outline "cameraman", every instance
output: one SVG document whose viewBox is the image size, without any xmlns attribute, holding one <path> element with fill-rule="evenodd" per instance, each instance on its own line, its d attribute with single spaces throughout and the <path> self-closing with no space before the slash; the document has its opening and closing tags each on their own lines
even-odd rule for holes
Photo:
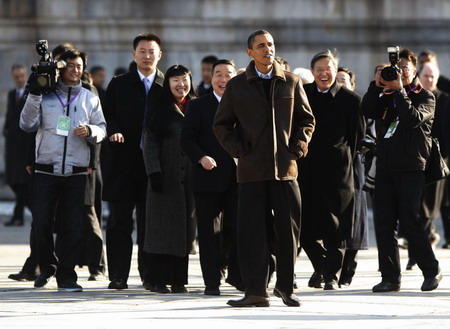
<svg viewBox="0 0 450 329">
<path fill-rule="evenodd" d="M 424 89 L 416 75 L 416 65 L 417 59 L 414 53 L 407 49 L 402 49 L 399 53 L 399 71 L 392 81 L 383 80 L 381 72 L 377 74 L 363 99 L 361 109 L 367 117 L 379 120 L 379 130 L 377 146 L 375 197 L 375 211 L 377 215 L 375 226 L 380 268 L 383 280 L 372 288 L 373 292 L 399 291 L 400 287 L 401 275 L 398 244 L 396 233 L 399 222 L 411 247 L 411 252 L 423 273 L 425 279 L 421 287 L 421 291 L 430 291 L 437 288 L 442 277 L 439 265 L 419 217 L 419 206 L 424 180 L 424 172 L 431 148 L 431 130 L 436 102 L 432 93 Z"/>
<path fill-rule="evenodd" d="M 20 127 L 27 132 L 37 131 L 36 140 L 36 152 L 35 175 L 32 194 L 32 203 L 33 221 L 39 253 L 39 263 L 41 274 L 36 280 L 34 286 L 38 288 L 44 287 L 55 273 L 59 290 L 71 292 L 82 291 L 82 287 L 77 284 L 77 276 L 74 268 L 78 260 L 84 211 L 84 193 L 90 157 L 90 150 L 87 142 L 98 143 L 104 139 L 106 132 L 106 125 L 98 97 L 82 87 L 80 79 L 83 71 L 83 61 L 78 50 L 70 49 L 59 57 L 68 64 L 65 68 L 60 70 L 60 75 L 54 91 L 43 95 L 40 88 L 31 82 L 28 87 L 30 93 L 21 114 Z M 62 213 L 61 228 L 58 232 L 60 254 L 59 259 L 55 256 L 52 229 L 57 201 Z M 31 77 L 29 81 L 35 81 Z"/>
</svg>

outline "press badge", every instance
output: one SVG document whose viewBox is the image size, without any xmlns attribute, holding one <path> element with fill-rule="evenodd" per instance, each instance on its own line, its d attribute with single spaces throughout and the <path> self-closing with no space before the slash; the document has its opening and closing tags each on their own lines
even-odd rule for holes
<svg viewBox="0 0 450 329">
<path fill-rule="evenodd" d="M 58 119 L 57 125 L 56 134 L 62 136 L 67 136 L 69 135 L 70 127 L 70 118 L 66 116 L 60 116 Z"/>
<path fill-rule="evenodd" d="M 384 137 L 385 138 L 389 138 L 393 136 L 396 130 L 399 123 L 398 117 L 395 121 L 391 122 L 387 131 Z"/>
</svg>

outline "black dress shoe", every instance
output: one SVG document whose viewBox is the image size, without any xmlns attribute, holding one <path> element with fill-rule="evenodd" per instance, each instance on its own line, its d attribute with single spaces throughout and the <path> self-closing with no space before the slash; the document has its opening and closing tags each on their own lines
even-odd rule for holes
<svg viewBox="0 0 450 329">
<path fill-rule="evenodd" d="M 384 292 L 399 291 L 400 289 L 400 283 L 392 283 L 387 281 L 383 281 L 373 287 L 372 290 L 374 292 Z"/>
<path fill-rule="evenodd" d="M 18 281 L 34 281 L 38 278 L 37 277 L 35 274 L 27 273 L 20 271 L 22 272 L 20 272 L 16 274 L 11 274 L 7 277 L 10 279 Z"/>
<path fill-rule="evenodd" d="M 269 298 L 261 296 L 251 295 L 250 295 L 237 300 L 228 300 L 227 304 L 233 307 L 269 307 L 270 303 Z"/>
<path fill-rule="evenodd" d="M 273 292 L 276 297 L 282 298 L 283 302 L 286 306 L 295 307 L 300 307 L 301 305 L 301 303 L 297 296 L 293 293 L 289 294 L 282 291 L 275 287 Z"/>
<path fill-rule="evenodd" d="M 9 221 L 4 223 L 4 226 L 8 226 L 6 227 L 13 226 L 23 226 L 24 224 L 24 219 L 22 218 L 12 217 Z"/>
<path fill-rule="evenodd" d="M 322 288 L 322 283 L 324 282 L 322 274 L 318 272 L 314 272 L 309 280 L 308 285 L 308 287 L 315 288 Z"/>
<path fill-rule="evenodd" d="M 406 268 L 406 270 L 412 270 L 417 263 L 416 262 L 414 259 L 409 258 L 408 261 Z"/>
<path fill-rule="evenodd" d="M 338 284 L 339 288 L 348 288 L 350 286 L 351 282 L 351 280 L 349 281 L 345 280 L 347 281 L 339 281 Z"/>
<path fill-rule="evenodd" d="M 204 291 L 205 296 L 206 295 L 219 296 L 220 294 L 220 292 L 219 287 L 206 287 Z"/>
<path fill-rule="evenodd" d="M 189 293 L 188 289 L 183 285 L 171 285 L 171 292 L 174 293 Z"/>
<path fill-rule="evenodd" d="M 102 280 L 106 277 L 104 275 L 101 271 L 97 271 L 89 274 L 91 275 L 88 277 L 88 281 L 97 281 Z"/>
<path fill-rule="evenodd" d="M 41 288 L 45 287 L 50 280 L 53 276 L 54 275 L 49 276 L 45 274 L 40 274 L 36 279 L 34 283 L 34 287 L 37 288 Z"/>
<path fill-rule="evenodd" d="M 108 289 L 119 289 L 117 290 L 127 289 L 128 287 L 127 283 L 122 279 L 115 279 L 111 281 L 108 286 Z"/>
<path fill-rule="evenodd" d="M 331 280 L 331 281 L 326 282 L 324 286 L 324 290 L 337 290 L 338 288 L 338 284 L 335 280 Z"/>
<path fill-rule="evenodd" d="M 443 276 L 441 271 L 439 271 L 439 273 L 435 276 L 431 278 L 425 279 L 421 287 L 421 290 L 424 291 L 430 291 L 435 290 L 438 286 Z"/>
<path fill-rule="evenodd" d="M 142 284 L 145 290 L 150 290 L 150 289 L 152 285 L 148 282 L 143 282 Z"/>
<path fill-rule="evenodd" d="M 150 291 L 153 292 L 166 294 L 171 292 L 167 287 L 166 285 L 160 284 L 156 284 L 152 286 L 150 286 Z"/>
</svg>

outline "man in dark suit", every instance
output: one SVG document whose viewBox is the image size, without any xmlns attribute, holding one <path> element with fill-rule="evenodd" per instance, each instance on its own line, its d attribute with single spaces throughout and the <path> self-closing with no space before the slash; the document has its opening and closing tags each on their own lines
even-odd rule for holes
<svg viewBox="0 0 450 329">
<path fill-rule="evenodd" d="M 7 101 L 7 111 L 3 134 L 5 138 L 5 166 L 6 182 L 14 192 L 16 200 L 13 216 L 9 221 L 5 223 L 5 226 L 20 226 L 24 224 L 24 208 L 29 204 L 29 184 L 30 178 L 28 174 L 25 170 L 28 146 L 31 140 L 30 134 L 20 129 L 19 124 L 20 114 L 25 102 L 25 86 L 27 79 L 27 73 L 25 67 L 20 64 L 14 64 L 11 69 L 11 74 L 16 88 L 9 91 Z"/>
<path fill-rule="evenodd" d="M 237 198 L 236 166 L 233 159 L 219 144 L 212 129 L 215 114 L 221 98 L 226 88 L 227 82 L 236 75 L 235 64 L 223 58 L 212 65 L 212 83 L 213 92 L 191 101 L 184 121 L 181 144 L 193 164 L 193 183 L 196 208 L 201 267 L 205 286 L 205 295 L 220 295 L 221 269 L 228 264 L 228 275 L 227 282 L 236 286 L 242 285 L 239 270 L 237 265 L 236 244 Z M 227 247 L 229 243 L 229 253 L 227 258 Z"/>
<path fill-rule="evenodd" d="M 201 66 L 201 73 L 202 79 L 201 83 L 197 86 L 196 92 L 199 97 L 200 97 L 207 94 L 212 92 L 213 90 L 211 83 L 212 75 L 212 68 L 213 64 L 219 59 L 216 56 L 212 55 L 208 55 L 202 59 Z"/>
<path fill-rule="evenodd" d="M 157 96 L 162 88 L 164 77 L 162 73 L 157 69 L 157 65 L 162 55 L 160 39 L 156 35 L 148 33 L 139 34 L 134 40 L 132 53 L 138 69 L 113 78 L 107 88 L 105 112 L 107 123 L 107 131 L 110 142 L 104 169 L 104 179 L 103 200 L 110 201 L 110 217 L 108 221 L 106 232 L 106 242 L 110 282 L 108 289 L 126 289 L 130 269 L 133 243 L 131 235 L 133 228 L 133 211 L 136 207 L 138 255 L 138 267 L 144 287 L 148 290 L 148 263 L 145 259 L 149 256 L 142 249 L 145 231 L 145 198 L 147 179 L 141 147 L 143 124 L 147 115 L 147 109 Z"/>
</svg>

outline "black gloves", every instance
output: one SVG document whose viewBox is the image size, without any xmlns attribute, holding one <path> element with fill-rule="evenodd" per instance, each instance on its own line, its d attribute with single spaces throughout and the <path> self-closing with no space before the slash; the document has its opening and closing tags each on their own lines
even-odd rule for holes
<svg viewBox="0 0 450 329">
<path fill-rule="evenodd" d="M 163 186 L 162 175 L 159 171 L 155 173 L 149 175 L 151 187 L 154 192 L 158 193 L 162 193 L 163 189 Z"/>
<path fill-rule="evenodd" d="M 33 73 L 32 72 L 26 84 L 26 89 L 29 93 L 34 95 L 38 95 L 38 96 L 42 94 L 42 90 L 38 87 L 38 84 L 36 80 L 36 75 Z"/>
</svg>

